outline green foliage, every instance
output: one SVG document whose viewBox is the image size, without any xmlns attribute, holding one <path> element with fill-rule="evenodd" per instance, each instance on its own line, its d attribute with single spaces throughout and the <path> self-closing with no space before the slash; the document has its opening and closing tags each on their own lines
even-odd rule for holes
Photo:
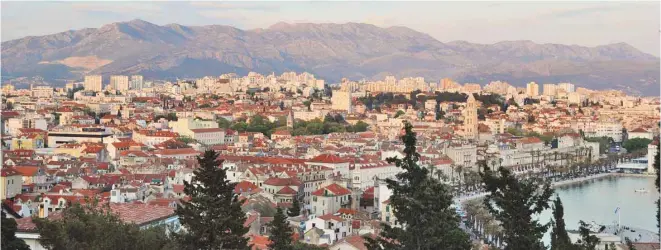
<svg viewBox="0 0 661 250">
<path fill-rule="evenodd" d="M 588 224 L 581 220 L 580 222 L 579 220 L 579 232 L 580 238 L 577 242 L 575 246 L 578 248 L 576 249 L 585 250 L 595 250 L 600 241 L 598 237 L 593 235 L 590 235 L 590 231 L 588 228 Z"/>
<path fill-rule="evenodd" d="M 46 249 L 91 249 L 102 250 L 106 249 L 110 250 L 121 249 L 176 249 L 175 243 L 166 234 L 164 227 L 158 227 L 142 230 L 136 225 L 122 222 L 116 214 L 112 213 L 107 205 L 99 206 L 97 202 L 93 202 L 84 206 L 76 203 L 62 211 L 62 219 L 45 219 L 33 218 L 37 227 L 37 231 L 41 237 L 40 242 Z"/>
<path fill-rule="evenodd" d="M 287 215 L 290 217 L 296 217 L 300 215 L 301 208 L 300 206 L 300 202 L 297 196 L 293 198 L 292 206 L 289 210 L 288 208 Z"/>
<path fill-rule="evenodd" d="M 564 209 L 561 201 L 559 197 L 555 197 L 557 198 L 553 201 L 553 215 L 551 236 L 551 250 L 567 250 L 572 248 L 573 246 L 567 232 L 565 227 L 564 214 Z"/>
<path fill-rule="evenodd" d="M 393 191 L 389 201 L 393 209 L 393 213 L 401 227 L 394 227 L 388 224 L 382 224 L 382 230 L 380 236 L 375 239 L 365 237 L 367 249 L 431 249 L 462 250 L 471 248 L 471 243 L 467 234 L 459 228 L 460 221 L 455 211 L 450 207 L 453 202 L 450 188 L 429 174 L 427 168 L 420 167 L 417 163 L 420 157 L 416 150 L 416 135 L 412 130 L 411 123 L 405 122 L 405 134 L 401 138 L 405 145 L 404 158 L 387 158 L 388 162 L 393 163 L 405 171 L 396 175 L 396 180 L 390 179 L 386 180 L 388 188 Z"/>
<path fill-rule="evenodd" d="M 283 211 L 282 208 L 278 207 L 275 215 L 273 221 L 268 224 L 271 234 L 269 238 L 271 242 L 268 246 L 269 249 L 278 250 L 292 250 L 292 237 L 293 233 L 291 228 L 289 226 Z"/>
<path fill-rule="evenodd" d="M 186 144 L 193 143 L 197 142 L 196 141 L 196 140 L 188 136 L 179 136 L 181 137 L 177 137 L 177 140 L 182 142 Z"/>
<path fill-rule="evenodd" d="M 629 152 L 629 153 L 643 149 L 646 149 L 648 145 L 652 142 L 652 140 L 644 138 L 635 138 L 627 140 L 621 145 Z"/>
<path fill-rule="evenodd" d="M 219 117 L 217 120 L 219 128 L 224 128 L 226 129 L 231 127 L 232 123 L 226 119 L 222 117 Z"/>
<path fill-rule="evenodd" d="M 549 227 L 548 223 L 543 225 L 533 218 L 534 214 L 539 214 L 549 207 L 549 201 L 553 191 L 548 183 L 540 187 L 537 180 L 530 179 L 520 180 L 513 175 L 510 170 L 500 167 L 497 172 L 491 170 L 484 164 L 484 170 L 481 174 L 485 186 L 485 190 L 489 193 L 484 200 L 484 204 L 487 209 L 501 224 L 504 230 L 504 235 L 503 240 L 507 245 L 504 250 L 539 250 L 546 249 L 541 240 L 544 233 Z"/>
<path fill-rule="evenodd" d="M 307 100 L 303 102 L 304 106 L 306 106 L 308 110 L 311 110 L 311 101 Z"/>
<path fill-rule="evenodd" d="M 3 210 L 1 213 L 1 222 L 0 220 L 1 228 L 1 232 L 0 245 L 2 250 L 29 250 L 30 248 L 23 240 L 16 237 L 17 225 L 15 219 L 11 218 L 7 218 L 5 213 Z"/>
<path fill-rule="evenodd" d="M 294 127 L 293 134 L 294 136 L 305 135 L 317 135 L 333 133 L 340 132 L 361 132 L 362 127 L 368 124 L 360 125 L 352 126 L 346 123 L 341 115 L 333 116 L 329 114 L 325 117 L 323 123 L 320 119 L 316 119 L 309 121 L 300 121 L 295 122 Z M 361 123 L 360 121 L 357 123 Z"/>
<path fill-rule="evenodd" d="M 394 118 L 399 118 L 401 116 L 405 114 L 405 112 L 401 110 L 398 110 L 394 116 Z"/>
<path fill-rule="evenodd" d="M 515 136 L 523 136 L 524 134 L 525 133 L 521 130 L 517 128 L 512 127 L 508 127 L 506 130 L 506 132 L 511 134 Z"/>
<path fill-rule="evenodd" d="M 176 213 L 186 231 L 176 236 L 183 249 L 248 249 L 248 239 L 243 236 L 249 231 L 243 225 L 246 219 L 246 215 L 241 209 L 242 202 L 238 198 L 233 191 L 236 184 L 230 182 L 227 178 L 226 171 L 221 166 L 223 161 L 218 159 L 219 154 L 211 150 L 207 150 L 202 157 L 197 158 L 200 167 L 196 169 L 191 183 L 185 182 L 184 193 L 192 199 L 188 201 L 182 201 L 182 205 L 177 208 Z"/>
<path fill-rule="evenodd" d="M 200 108 L 207 108 L 211 107 L 211 105 L 207 103 L 203 104 L 197 107 Z"/>
<path fill-rule="evenodd" d="M 368 124 L 362 121 L 358 121 L 353 127 L 353 132 L 365 132 L 369 126 Z"/>
</svg>

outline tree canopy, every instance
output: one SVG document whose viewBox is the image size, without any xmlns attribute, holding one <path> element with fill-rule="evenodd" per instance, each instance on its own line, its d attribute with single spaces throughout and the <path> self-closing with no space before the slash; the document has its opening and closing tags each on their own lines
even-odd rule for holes
<svg viewBox="0 0 661 250">
<path fill-rule="evenodd" d="M 141 230 L 137 225 L 122 222 L 116 214 L 112 213 L 107 204 L 100 207 L 97 202 L 92 202 L 86 205 L 75 204 L 63 210 L 61 219 L 39 218 L 34 218 L 41 245 L 48 249 L 85 249 L 106 250 L 124 249 L 128 250 L 137 249 L 177 249 L 176 244 L 166 235 L 164 227 L 157 227 Z"/>
<path fill-rule="evenodd" d="M 234 193 L 235 183 L 230 183 L 217 153 L 211 150 L 207 150 L 202 157 L 197 158 L 200 167 L 195 170 L 192 182 L 184 182 L 184 193 L 191 198 L 187 201 L 182 201 L 182 205 L 177 208 L 176 212 L 185 230 L 176 236 L 183 249 L 207 249 L 211 250 L 222 249 L 248 249 L 248 239 L 243 236 L 249 231 L 243 225 L 246 219 L 246 215 L 241 209 L 242 203 Z"/>
<path fill-rule="evenodd" d="M 4 249 L 11 250 L 29 250 L 30 248 L 23 240 L 16 237 L 17 225 L 15 219 L 11 218 L 7 218 L 5 213 L 3 210 L 1 213 L 1 234 L 0 243 L 1 249 L 6 250 Z"/>
<path fill-rule="evenodd" d="M 642 149 L 646 149 L 648 145 L 652 142 L 652 140 L 645 138 L 632 138 L 634 139 L 629 139 L 623 142 L 622 147 L 624 147 L 627 151 L 628 152 L 632 152 L 637 151 Z"/>
<path fill-rule="evenodd" d="M 484 204 L 487 209 L 501 224 L 504 230 L 503 240 L 506 244 L 505 250 L 539 250 L 546 249 L 542 241 L 542 237 L 548 228 L 549 224 L 541 224 L 533 216 L 540 213 L 549 207 L 549 201 L 553 191 L 547 182 L 541 188 L 538 181 L 533 179 L 519 179 L 508 169 L 501 167 L 495 172 L 489 169 L 485 163 L 484 170 L 481 174 L 487 192 L 489 192 L 484 201 Z"/>
<path fill-rule="evenodd" d="M 287 221 L 283 210 L 279 206 L 273 220 L 268 225 L 271 235 L 268 239 L 272 242 L 268 246 L 269 249 L 276 250 L 293 250 L 292 242 L 292 238 L 293 232 Z"/>
<path fill-rule="evenodd" d="M 391 225 L 386 223 L 382 224 L 382 231 L 376 239 L 365 237 L 367 249 L 431 249 L 462 250 L 471 248 L 471 243 L 467 234 L 459 227 L 460 219 L 452 207 L 452 195 L 449 187 L 429 175 L 427 168 L 420 167 L 417 163 L 420 157 L 416 150 L 416 136 L 410 123 L 405 122 L 405 134 L 401 138 L 405 145 L 404 159 L 388 157 L 388 161 L 403 169 L 405 171 L 396 175 L 396 179 L 387 179 L 386 183 L 392 194 L 389 200 L 397 225 Z"/>
</svg>

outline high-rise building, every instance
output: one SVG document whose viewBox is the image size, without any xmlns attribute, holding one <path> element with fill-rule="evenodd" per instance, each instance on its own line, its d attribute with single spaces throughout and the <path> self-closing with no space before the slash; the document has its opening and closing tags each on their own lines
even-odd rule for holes
<svg viewBox="0 0 661 250">
<path fill-rule="evenodd" d="M 110 85 L 113 90 L 122 91 L 127 91 L 129 88 L 129 80 L 128 76 L 122 75 L 114 75 L 110 77 Z"/>
<path fill-rule="evenodd" d="M 557 88 L 564 89 L 566 93 L 570 93 L 575 92 L 575 88 L 574 84 L 568 83 L 559 83 Z"/>
<path fill-rule="evenodd" d="M 478 120 L 477 107 L 477 103 L 473 95 L 474 94 L 468 94 L 468 97 L 466 107 L 464 111 L 464 136 L 469 139 L 477 139 L 478 133 Z"/>
<path fill-rule="evenodd" d="M 534 82 L 531 82 L 527 84 L 526 91 L 526 95 L 529 97 L 537 97 L 539 94 L 539 86 L 538 84 Z"/>
<path fill-rule="evenodd" d="M 100 75 L 90 75 L 84 77 L 84 89 L 88 91 L 93 91 L 98 92 L 102 91 L 102 76 Z"/>
<path fill-rule="evenodd" d="M 557 85 L 553 84 L 544 84 L 543 87 L 543 95 L 548 96 L 555 96 L 557 91 Z"/>
<path fill-rule="evenodd" d="M 134 75 L 132 76 L 131 77 L 130 85 L 130 89 L 134 89 L 141 90 L 143 87 L 144 80 L 142 75 Z"/>
</svg>

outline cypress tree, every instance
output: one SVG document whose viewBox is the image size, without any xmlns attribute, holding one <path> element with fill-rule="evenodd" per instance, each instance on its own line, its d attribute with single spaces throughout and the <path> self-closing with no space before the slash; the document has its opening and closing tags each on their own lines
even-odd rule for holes
<svg viewBox="0 0 661 250">
<path fill-rule="evenodd" d="M 296 217 L 300 215 L 300 210 L 301 210 L 300 206 L 300 202 L 297 195 L 293 198 L 292 206 L 289 210 L 288 208 L 287 215 L 290 217 Z"/>
<path fill-rule="evenodd" d="M 566 250 L 571 248 L 572 244 L 565 227 L 564 214 L 564 209 L 560 198 L 556 196 L 556 198 L 553 202 L 553 216 L 551 236 L 551 250 Z"/>
<path fill-rule="evenodd" d="M 15 234 L 17 230 L 17 224 L 14 218 L 7 218 L 5 213 L 3 210 L 1 213 L 1 236 L 0 240 L 1 244 L 0 245 L 2 250 L 8 249 L 15 250 L 28 250 L 31 248 L 21 239 L 17 238 Z"/>
<path fill-rule="evenodd" d="M 453 201 L 450 188 L 429 175 L 427 168 L 420 167 L 418 163 L 420 156 L 416 151 L 416 134 L 412 131 L 411 123 L 405 122 L 404 126 L 406 133 L 401 138 L 405 146 L 403 159 L 389 158 L 388 161 L 405 170 L 397 175 L 396 180 L 390 179 L 386 180 L 388 188 L 393 191 L 389 200 L 398 225 L 394 226 L 383 223 L 380 235 L 375 239 L 364 237 L 367 249 L 431 249 L 460 250 L 471 249 L 471 243 L 467 234 L 459 226 L 460 220 L 454 209 L 450 207 Z"/>
<path fill-rule="evenodd" d="M 269 249 L 274 250 L 289 250 L 293 249 L 292 242 L 292 237 L 293 233 L 292 230 L 289 226 L 283 211 L 279 206 L 272 222 L 270 222 L 268 226 L 270 230 L 271 235 L 268 239 L 272 242 L 268 246 Z"/>
<path fill-rule="evenodd" d="M 487 192 L 489 193 L 484 200 L 484 204 L 487 209 L 501 224 L 504 230 L 503 241 L 506 245 L 505 250 L 541 250 L 546 249 L 542 241 L 543 235 L 549 227 L 549 223 L 542 225 L 537 220 L 533 219 L 533 215 L 539 214 L 549 207 L 549 201 L 553 191 L 548 183 L 540 187 L 537 181 L 532 179 L 520 180 L 513 175 L 510 170 L 500 167 L 497 172 L 492 171 L 484 164 L 484 170 L 481 174 Z"/>
<path fill-rule="evenodd" d="M 246 215 L 241 209 L 242 202 L 238 201 L 238 197 L 233 191 L 236 184 L 227 180 L 226 171 L 221 167 L 222 161 L 218 159 L 219 154 L 211 150 L 207 150 L 202 157 L 196 157 L 200 166 L 194 171 L 194 176 L 191 183 L 185 181 L 184 193 L 190 197 L 190 201 L 183 201 L 176 211 L 185 232 L 177 235 L 180 245 L 185 249 L 206 249 L 210 250 L 219 249 L 248 249 L 248 239 L 243 236 L 249 231 L 243 225 L 246 219 Z"/>
</svg>

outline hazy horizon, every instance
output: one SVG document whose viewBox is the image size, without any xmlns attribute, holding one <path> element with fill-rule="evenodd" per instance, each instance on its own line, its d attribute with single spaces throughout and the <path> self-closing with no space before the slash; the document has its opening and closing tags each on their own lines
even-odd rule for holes
<svg viewBox="0 0 661 250">
<path fill-rule="evenodd" d="M 486 3 L 472 2 L 414 2 L 410 3 L 398 2 L 2 2 L 2 42 L 29 36 L 39 36 L 86 28 L 98 28 L 106 24 L 140 19 L 159 25 L 174 23 L 191 26 L 212 25 L 227 25 L 246 30 L 268 27 L 279 22 L 294 23 L 346 23 L 351 22 L 372 24 L 380 27 L 403 26 L 428 34 L 441 42 L 460 41 L 485 44 L 491 44 L 504 41 L 528 40 L 542 44 L 548 43 L 587 46 L 591 47 L 624 42 L 648 54 L 659 57 L 659 2 L 589 2 L 567 3 L 529 2 L 508 3 L 490 2 Z"/>
</svg>

